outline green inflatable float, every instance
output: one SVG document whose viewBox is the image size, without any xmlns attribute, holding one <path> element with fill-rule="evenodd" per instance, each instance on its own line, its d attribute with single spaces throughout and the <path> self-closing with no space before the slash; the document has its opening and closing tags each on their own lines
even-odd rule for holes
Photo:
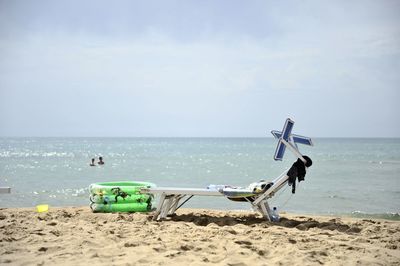
<svg viewBox="0 0 400 266">
<path fill-rule="evenodd" d="M 123 182 L 110 182 L 94 183 L 89 186 L 90 198 L 91 203 L 90 206 L 93 212 L 147 212 L 151 210 L 152 205 L 153 195 L 145 194 L 140 194 L 140 188 L 146 188 L 155 187 L 155 185 L 148 182 L 125 181 Z"/>
</svg>

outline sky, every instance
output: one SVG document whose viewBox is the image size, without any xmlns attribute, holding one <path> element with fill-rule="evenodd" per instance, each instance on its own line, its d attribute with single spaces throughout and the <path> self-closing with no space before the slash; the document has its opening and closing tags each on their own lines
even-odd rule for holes
<svg viewBox="0 0 400 266">
<path fill-rule="evenodd" d="M 269 130 L 282 128 L 285 119 L 289 117 L 296 122 L 293 133 L 316 137 L 400 137 L 400 1 L 239 1 L 235 0 L 161 1 L 40 1 L 0 0 L 0 136 L 59 137 L 271 137 Z"/>
</svg>

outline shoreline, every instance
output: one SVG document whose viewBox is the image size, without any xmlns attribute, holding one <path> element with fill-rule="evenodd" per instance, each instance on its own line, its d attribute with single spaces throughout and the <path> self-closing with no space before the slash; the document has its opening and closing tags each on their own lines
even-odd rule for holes
<svg viewBox="0 0 400 266">
<path fill-rule="evenodd" d="M 223 265 L 274 265 L 278 264 L 311 265 L 325 264 L 330 265 L 351 264 L 374 265 L 378 264 L 397 265 L 400 261 L 400 221 L 343 217 L 290 214 L 282 213 L 280 223 L 267 222 L 258 214 L 248 211 L 227 211 L 203 209 L 180 209 L 175 216 L 161 222 L 151 221 L 151 214 L 143 213 L 92 213 L 88 207 L 51 207 L 48 213 L 37 213 L 34 208 L 0 208 L 0 264 L 20 265 L 25 264 L 46 265 L 50 264 L 63 265 L 85 265 L 91 263 L 98 265 L 134 265 L 138 263 L 148 265 L 177 264 L 204 265 L 208 264 Z"/>
<path fill-rule="evenodd" d="M 278 213 L 283 215 L 298 216 L 322 217 L 329 218 L 338 218 L 361 219 L 368 219 L 390 221 L 400 221 L 400 212 L 373 213 L 368 213 L 357 211 L 350 213 L 321 213 L 299 212 L 292 212 L 282 211 Z M 250 208 L 246 209 L 241 209 L 205 208 L 190 207 L 190 208 L 183 207 L 180 209 L 187 210 L 205 210 L 219 212 L 224 212 L 231 213 L 229 212 L 237 213 L 257 213 Z M 78 208 L 81 209 L 89 208 L 88 205 L 83 205 L 77 206 L 69 205 L 63 206 L 65 205 L 49 205 L 49 210 L 70 209 Z M 14 207 L 1 207 L 0 205 L 0 210 L 11 210 L 16 209 L 36 212 L 36 206 Z"/>
</svg>

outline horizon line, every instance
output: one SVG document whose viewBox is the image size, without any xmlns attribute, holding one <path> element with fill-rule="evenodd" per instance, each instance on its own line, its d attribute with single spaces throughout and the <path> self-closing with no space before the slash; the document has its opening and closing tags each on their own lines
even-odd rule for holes
<svg viewBox="0 0 400 266">
<path fill-rule="evenodd" d="M 90 138 L 108 138 L 106 139 L 115 138 L 155 138 L 153 139 L 160 138 L 171 139 L 176 138 L 174 139 L 181 138 L 183 139 L 188 138 L 216 138 L 227 139 L 242 138 L 242 139 L 246 138 L 250 139 L 271 138 L 275 138 L 272 136 L 0 136 L 0 138 Z M 382 136 L 384 137 L 378 136 L 367 137 L 365 136 L 321 136 L 314 136 L 309 138 L 328 139 L 336 139 L 334 138 L 341 139 L 396 139 L 400 138 L 400 136 Z"/>
</svg>

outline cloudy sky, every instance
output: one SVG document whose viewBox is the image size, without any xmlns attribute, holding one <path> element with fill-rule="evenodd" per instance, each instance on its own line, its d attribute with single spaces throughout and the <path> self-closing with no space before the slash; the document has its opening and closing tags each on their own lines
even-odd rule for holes
<svg viewBox="0 0 400 266">
<path fill-rule="evenodd" d="M 400 137 L 400 1 L 199 1 L 34 1 L 0 0 L 0 136 L 73 136 L 258 137 L 267 136 L 268 130 L 281 128 L 286 117 L 296 120 L 295 133 L 319 137 Z"/>
</svg>

